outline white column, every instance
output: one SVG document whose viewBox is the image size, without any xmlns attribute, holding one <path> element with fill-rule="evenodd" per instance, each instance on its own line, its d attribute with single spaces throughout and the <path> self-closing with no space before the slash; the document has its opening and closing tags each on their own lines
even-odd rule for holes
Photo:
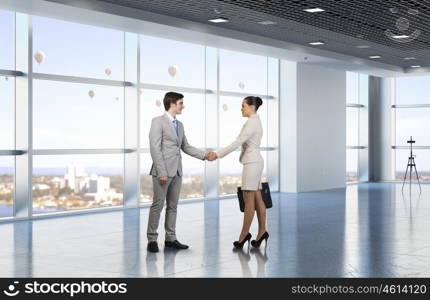
<svg viewBox="0 0 430 300">
<path fill-rule="evenodd" d="M 345 187 L 346 152 L 346 119 L 345 108 L 346 86 L 346 72 L 307 63 L 301 63 L 281 62 L 281 69 L 281 163 L 281 192 L 303 192 Z"/>
<path fill-rule="evenodd" d="M 394 143 L 393 139 L 394 135 L 394 129 L 395 119 L 394 110 L 390 107 L 393 103 L 394 91 L 394 78 L 383 78 L 371 76 L 369 79 L 369 105 L 371 113 L 370 116 L 369 128 L 371 128 L 369 136 L 369 164 L 370 168 L 369 181 L 384 181 L 394 179 L 394 173 L 395 163 L 394 152 L 391 147 Z"/>
</svg>

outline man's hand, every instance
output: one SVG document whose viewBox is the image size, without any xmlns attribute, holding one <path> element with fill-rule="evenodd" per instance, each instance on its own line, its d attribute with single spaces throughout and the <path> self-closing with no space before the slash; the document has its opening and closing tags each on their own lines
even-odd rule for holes
<svg viewBox="0 0 430 300">
<path fill-rule="evenodd" d="M 159 179 L 161 185 L 162 183 L 162 185 L 167 183 L 168 181 L 168 177 L 160 177 Z"/>
<path fill-rule="evenodd" d="M 205 161 L 206 160 L 209 160 L 210 154 L 212 152 L 206 152 L 204 156 Z"/>
<path fill-rule="evenodd" d="M 217 159 L 217 156 L 215 152 L 207 152 L 205 155 L 205 159 L 209 161 L 213 161 Z"/>
</svg>

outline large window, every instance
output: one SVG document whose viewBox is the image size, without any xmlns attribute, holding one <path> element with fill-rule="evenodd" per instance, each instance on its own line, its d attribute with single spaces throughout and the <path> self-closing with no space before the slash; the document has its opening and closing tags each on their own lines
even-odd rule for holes
<svg viewBox="0 0 430 300">
<path fill-rule="evenodd" d="M 33 178 L 32 179 L 33 214 L 123 205 L 124 154 L 109 154 L 112 149 L 124 149 L 124 87 L 118 86 L 112 80 L 124 80 L 124 32 L 39 17 L 33 17 L 33 54 L 35 77 L 33 81 L 33 146 L 36 154 L 33 159 Z M 99 79 L 99 84 L 92 83 L 95 79 Z M 84 153 L 89 150 L 93 153 L 89 155 Z"/>
<path fill-rule="evenodd" d="M 268 147 L 268 132 L 269 106 L 271 114 L 278 114 L 272 103 L 278 101 L 276 84 L 270 83 L 270 89 L 275 91 L 269 95 L 268 76 L 268 58 L 244 53 L 222 50 L 217 51 L 219 63 L 219 91 L 217 89 L 215 72 L 205 74 L 205 48 L 202 46 L 150 37 L 141 37 L 141 60 L 142 84 L 140 106 L 140 143 L 143 151 L 148 153 L 149 143 L 148 136 L 152 117 L 164 114 L 163 97 L 167 88 L 184 93 L 185 108 L 182 115 L 178 117 L 184 124 L 189 143 L 200 148 L 206 148 L 205 139 L 206 126 L 213 128 L 213 119 L 218 121 L 219 147 L 225 146 L 233 141 L 238 135 L 245 120 L 240 113 L 242 99 L 247 95 L 259 95 L 263 97 L 264 104 L 258 112 L 262 121 L 264 133 L 261 147 Z M 183 166 L 184 174 L 181 198 L 204 197 L 204 181 L 205 166 L 203 162 L 183 154 Z M 219 161 L 219 195 L 234 194 L 241 183 L 241 175 L 242 167 L 239 161 L 238 151 Z M 149 166 L 152 162 L 149 154 L 142 154 L 141 159 L 141 202 L 151 201 L 152 193 L 151 178 L 148 174 Z M 219 94 L 218 111 L 206 111 L 207 94 Z M 273 81 L 277 81 L 278 68 L 271 66 L 270 70 Z M 266 162 L 263 179 L 267 179 L 267 165 L 268 151 L 262 151 Z M 277 141 L 271 145 L 270 151 L 277 151 Z M 191 88 L 195 93 L 187 92 Z M 212 66 L 207 64 L 208 70 Z"/>
<path fill-rule="evenodd" d="M 205 108 L 206 94 L 204 89 L 205 85 L 205 47 L 200 45 L 192 44 L 146 36 L 142 36 L 140 40 L 141 46 L 141 76 L 142 88 L 140 92 L 140 146 L 144 152 L 149 152 L 149 132 L 152 119 L 165 113 L 163 102 L 164 94 L 168 91 L 177 91 L 184 94 L 184 109 L 181 115 L 176 116 L 182 122 L 188 142 L 193 146 L 201 149 L 205 149 Z M 181 199 L 198 198 L 204 197 L 204 178 L 205 168 L 204 161 L 197 159 L 182 153 L 183 175 L 182 187 L 180 197 Z M 149 173 L 152 162 L 150 155 L 143 154 L 141 158 L 141 196 L 140 200 L 142 203 L 152 201 L 152 179 Z"/>
<path fill-rule="evenodd" d="M 15 138 L 14 134 L 15 128 L 15 80 L 14 75 L 5 74 L 0 74 L 0 218 L 13 216 L 14 198 L 14 180 L 15 160 L 12 154 L 15 147 Z M 15 70 L 15 18 L 13 12 L 0 10 L 0 42 L 1 48 L 0 53 L 0 70 L 7 70 L 11 71 Z"/>
<path fill-rule="evenodd" d="M 368 151 L 367 140 L 366 136 L 367 126 L 366 122 L 367 118 L 367 102 L 368 96 L 367 81 L 368 79 L 366 75 L 350 72 L 346 72 L 346 143 L 347 147 L 346 152 L 346 182 L 356 182 L 362 180 L 360 177 L 360 158 L 364 151 Z"/>
<path fill-rule="evenodd" d="M 269 78 L 277 82 L 278 72 L 278 67 L 271 67 L 270 58 L 230 51 L 221 50 L 219 55 L 220 67 L 220 90 L 221 96 L 219 102 L 219 146 L 222 147 L 226 146 L 235 140 L 246 120 L 241 114 L 241 104 L 244 97 L 248 95 L 259 95 L 263 100 L 263 104 L 258 111 L 263 127 L 263 134 L 261 147 L 266 148 L 270 146 L 278 147 L 276 139 L 275 145 L 272 139 L 268 140 L 268 136 L 273 135 L 277 135 L 277 129 L 269 125 L 269 120 L 276 117 L 273 110 L 268 108 L 274 108 L 273 102 L 278 102 L 278 91 Z M 219 190 L 221 195 L 226 194 L 232 194 L 236 193 L 237 187 L 241 185 L 241 180 L 242 166 L 239 162 L 239 149 L 227 157 L 220 160 L 219 165 Z M 269 163 L 268 151 L 261 151 L 265 162 L 265 168 L 262 180 L 267 181 L 267 167 Z M 240 96 L 234 94 L 239 92 Z"/>
<path fill-rule="evenodd" d="M 152 118 L 164 114 L 163 97 L 167 91 L 176 91 L 184 94 L 185 109 L 178 119 L 183 122 L 188 142 L 203 151 L 209 151 L 226 145 L 235 139 L 245 121 L 240 112 L 241 100 L 248 95 L 259 95 L 265 101 L 259 112 L 264 130 L 261 152 L 265 160 L 263 179 L 278 178 L 278 59 L 230 51 L 189 43 L 43 17 L 0 11 L 0 41 L 2 46 L 0 58 L 0 217 L 28 217 L 54 213 L 114 207 L 131 207 L 153 202 L 152 178 L 149 174 L 152 163 L 149 148 L 149 131 Z M 183 173 L 181 199 L 213 197 L 235 193 L 240 181 L 241 167 L 237 151 L 220 161 L 207 162 L 182 153 Z M 32 48 L 30 69 L 27 52 Z M 271 191 L 279 190 L 275 182 Z M 15 63 L 24 70 L 15 69 Z"/>
<path fill-rule="evenodd" d="M 411 145 L 406 142 L 412 137 L 415 142 L 413 146 L 420 149 L 414 149 L 415 161 L 421 181 L 430 181 L 430 134 L 428 129 L 428 125 L 430 121 L 430 98 L 428 94 L 427 89 L 430 83 L 430 76 L 416 76 L 412 77 L 400 77 L 395 79 L 395 94 L 393 106 L 393 110 L 395 117 L 395 130 L 394 143 L 392 147 L 395 154 L 395 180 L 403 180 L 410 154 L 409 146 Z M 415 172 L 412 172 L 412 179 L 416 180 Z"/>
</svg>

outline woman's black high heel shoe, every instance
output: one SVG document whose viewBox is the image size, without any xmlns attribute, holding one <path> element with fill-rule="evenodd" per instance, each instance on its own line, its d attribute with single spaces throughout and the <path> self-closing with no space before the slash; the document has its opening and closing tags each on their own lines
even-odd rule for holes
<svg viewBox="0 0 430 300">
<path fill-rule="evenodd" d="M 244 239 L 240 242 L 239 241 L 235 241 L 233 244 L 235 248 L 240 249 L 242 249 L 244 244 L 248 241 L 249 242 L 252 236 L 249 232 Z"/>
<path fill-rule="evenodd" d="M 252 240 L 251 243 L 252 246 L 257 248 L 260 247 L 261 244 L 264 239 L 266 241 L 266 245 L 267 245 L 267 241 L 269 237 L 269 235 L 267 231 L 259 238 L 261 239 L 256 240 Z"/>
</svg>

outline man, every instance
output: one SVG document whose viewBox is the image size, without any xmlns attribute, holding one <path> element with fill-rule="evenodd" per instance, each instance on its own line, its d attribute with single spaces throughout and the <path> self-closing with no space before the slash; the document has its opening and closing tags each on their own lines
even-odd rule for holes
<svg viewBox="0 0 430 300">
<path fill-rule="evenodd" d="M 214 160 L 214 153 L 210 152 L 206 153 L 188 144 L 184 131 L 183 124 L 176 119 L 176 115 L 181 114 L 184 107 L 183 95 L 175 92 L 169 92 L 165 94 L 163 102 L 166 111 L 162 116 L 156 117 L 152 120 L 149 136 L 150 144 L 150 151 L 153 162 L 150 173 L 153 181 L 153 202 L 150 209 L 147 232 L 148 243 L 147 250 L 151 252 L 159 252 L 157 241 L 158 235 L 157 231 L 161 212 L 166 200 L 165 233 L 165 247 L 177 249 L 187 249 L 190 247 L 179 242 L 176 236 L 176 224 L 177 208 L 182 182 L 182 170 L 181 149 L 187 154 L 201 160 L 207 159 Z"/>
</svg>

